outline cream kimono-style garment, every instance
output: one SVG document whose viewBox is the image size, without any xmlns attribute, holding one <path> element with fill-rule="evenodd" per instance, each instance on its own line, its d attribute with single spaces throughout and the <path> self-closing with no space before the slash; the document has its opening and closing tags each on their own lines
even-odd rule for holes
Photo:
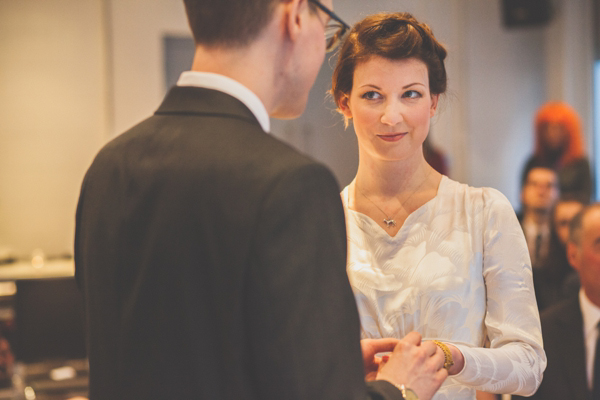
<svg viewBox="0 0 600 400">
<path fill-rule="evenodd" d="M 531 266 L 524 236 L 511 205 L 501 193 L 492 188 L 472 188 L 443 176 L 436 196 L 411 214 L 395 236 L 391 237 L 374 221 L 364 214 L 348 209 L 348 186 L 342 192 L 347 221 L 349 254 L 347 270 L 357 303 L 361 320 L 362 338 L 402 337 L 414 330 L 420 332 L 424 340 L 436 339 L 456 345 L 465 356 L 465 367 L 460 373 L 447 379 L 433 399 L 475 399 L 475 389 L 497 393 L 532 394 L 540 384 L 546 364 L 546 357 L 543 349 L 539 316 L 534 295 Z M 490 348 L 483 348 L 487 336 Z"/>
</svg>

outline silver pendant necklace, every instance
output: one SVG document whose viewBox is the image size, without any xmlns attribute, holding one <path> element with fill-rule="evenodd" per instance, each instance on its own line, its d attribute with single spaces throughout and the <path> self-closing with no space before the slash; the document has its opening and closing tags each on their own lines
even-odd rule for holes
<svg viewBox="0 0 600 400">
<path fill-rule="evenodd" d="M 386 216 L 383 220 L 384 223 L 388 229 L 398 226 L 394 218 L 398 214 L 399 210 L 395 213 L 391 219 L 386 212 L 382 209 L 363 192 L 358 185 L 355 185 L 358 189 L 360 193 L 378 209 Z"/>
<path fill-rule="evenodd" d="M 383 221 L 386 226 L 386 228 L 390 229 L 397 226 L 395 219 L 400 210 L 405 208 L 404 206 L 408 201 L 424 184 L 427 180 L 433 169 L 431 166 L 427 175 L 415 190 L 413 190 L 411 194 L 403 201 L 401 201 L 397 198 L 396 198 L 402 206 L 394 215 L 390 218 L 386 212 L 381 208 L 363 192 L 359 186 L 355 182 L 355 187 L 358 189 L 362 196 L 366 198 L 370 202 L 386 216 Z"/>
<path fill-rule="evenodd" d="M 383 221 L 386 225 L 387 228 L 395 227 L 397 225 L 395 220 L 393 219 L 384 219 Z"/>
</svg>

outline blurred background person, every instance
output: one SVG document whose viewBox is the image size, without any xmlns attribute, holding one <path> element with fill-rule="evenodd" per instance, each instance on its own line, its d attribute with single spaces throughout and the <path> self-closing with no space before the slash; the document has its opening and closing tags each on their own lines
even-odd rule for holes
<svg viewBox="0 0 600 400">
<path fill-rule="evenodd" d="M 525 236 L 531 260 L 532 267 L 535 269 L 546 257 L 549 251 L 550 241 L 551 221 L 550 216 L 551 210 L 559 195 L 559 185 L 557 173 L 551 168 L 541 165 L 535 165 L 530 168 L 522 181 L 521 198 L 522 209 L 518 215 L 519 220 Z"/>
<path fill-rule="evenodd" d="M 545 348 L 548 360 L 548 366 L 544 374 L 544 378 L 538 390 L 531 398 L 535 400 L 559 400 L 570 399 L 577 400 L 600 399 L 600 347 L 598 347 L 598 326 L 600 319 L 600 204 L 597 203 L 586 207 L 574 217 L 571 223 L 567 251 L 569 261 L 578 274 L 581 282 L 581 291 L 542 312 L 542 329 Z"/>
<path fill-rule="evenodd" d="M 569 233 L 569 225 L 574 216 L 588 203 L 584 200 L 571 196 L 561 196 L 552 209 L 551 216 L 550 240 L 547 254 L 534 271 L 534 285 L 539 311 L 541 311 L 579 291 L 579 280 L 576 272 L 568 262 L 566 249 Z"/>
<path fill-rule="evenodd" d="M 565 195 L 572 195 L 590 199 L 592 191 L 592 182 L 589 162 L 585 155 L 584 143 L 581 119 L 574 109 L 564 102 L 550 102 L 545 104 L 538 110 L 535 120 L 535 151 L 526 163 L 522 176 L 526 176 L 529 170 L 536 165 L 546 165 L 556 170 L 558 174 L 561 193 Z"/>
</svg>

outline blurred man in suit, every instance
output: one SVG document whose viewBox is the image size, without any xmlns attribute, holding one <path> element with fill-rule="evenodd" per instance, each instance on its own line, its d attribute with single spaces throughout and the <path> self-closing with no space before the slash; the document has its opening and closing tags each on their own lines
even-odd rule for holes
<svg viewBox="0 0 600 400">
<path fill-rule="evenodd" d="M 571 220 L 567 252 L 569 261 L 578 274 L 581 282 L 581 290 L 577 295 L 553 306 L 543 312 L 541 317 L 544 346 L 548 359 L 548 365 L 541 385 L 532 399 L 557 400 L 571 399 L 576 400 L 600 399 L 600 349 L 597 345 L 598 339 L 598 325 L 600 321 L 600 202 L 586 207 Z"/>
<path fill-rule="evenodd" d="M 333 0 L 185 0 L 185 6 L 197 47 L 192 70 L 184 73 L 153 116 L 108 143 L 96 157 L 83 182 L 76 219 L 76 276 L 84 292 L 87 311 L 91 399 L 367 399 L 431 398 L 446 376 L 442 351 L 431 342 L 420 343 L 420 335 L 412 333 L 402 340 L 365 341 L 361 355 L 358 315 L 345 270 L 346 244 L 344 216 L 335 179 L 327 169 L 269 135 L 269 117 L 294 118 L 304 110 L 309 92 L 323 60 L 326 47 L 332 47 L 347 27 L 331 10 Z M 373 356 L 381 350 L 393 350 L 387 362 L 380 365 Z M 365 372 L 376 380 L 365 385 Z M 324 41 L 325 31 L 334 33 Z"/>
<path fill-rule="evenodd" d="M 538 267 L 548 253 L 549 247 L 551 220 L 550 216 L 552 208 L 559 195 L 558 177 L 555 171 L 549 168 L 537 165 L 527 171 L 522 182 L 521 197 L 522 210 L 518 217 L 524 232 L 529 250 L 533 268 Z"/>
</svg>

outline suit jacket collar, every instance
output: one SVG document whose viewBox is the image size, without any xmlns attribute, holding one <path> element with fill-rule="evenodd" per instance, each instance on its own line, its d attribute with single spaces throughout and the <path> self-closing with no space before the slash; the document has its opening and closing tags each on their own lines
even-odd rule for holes
<svg viewBox="0 0 600 400">
<path fill-rule="evenodd" d="M 155 115 L 192 115 L 219 116 L 244 120 L 260 127 L 260 124 L 252 112 L 239 100 L 225 93 L 215 90 L 188 86 L 184 87 L 174 86 L 167 94 L 161 105 L 155 113 Z"/>
<path fill-rule="evenodd" d="M 574 398 L 580 399 L 589 398 L 590 394 L 587 386 L 586 361 L 583 328 L 583 320 L 578 296 L 574 296 L 569 302 L 565 304 L 565 312 L 557 319 L 558 327 L 562 332 L 561 337 L 570 338 L 574 338 L 571 340 L 565 340 L 560 350 L 561 362 L 565 366 L 566 376 Z"/>
</svg>

